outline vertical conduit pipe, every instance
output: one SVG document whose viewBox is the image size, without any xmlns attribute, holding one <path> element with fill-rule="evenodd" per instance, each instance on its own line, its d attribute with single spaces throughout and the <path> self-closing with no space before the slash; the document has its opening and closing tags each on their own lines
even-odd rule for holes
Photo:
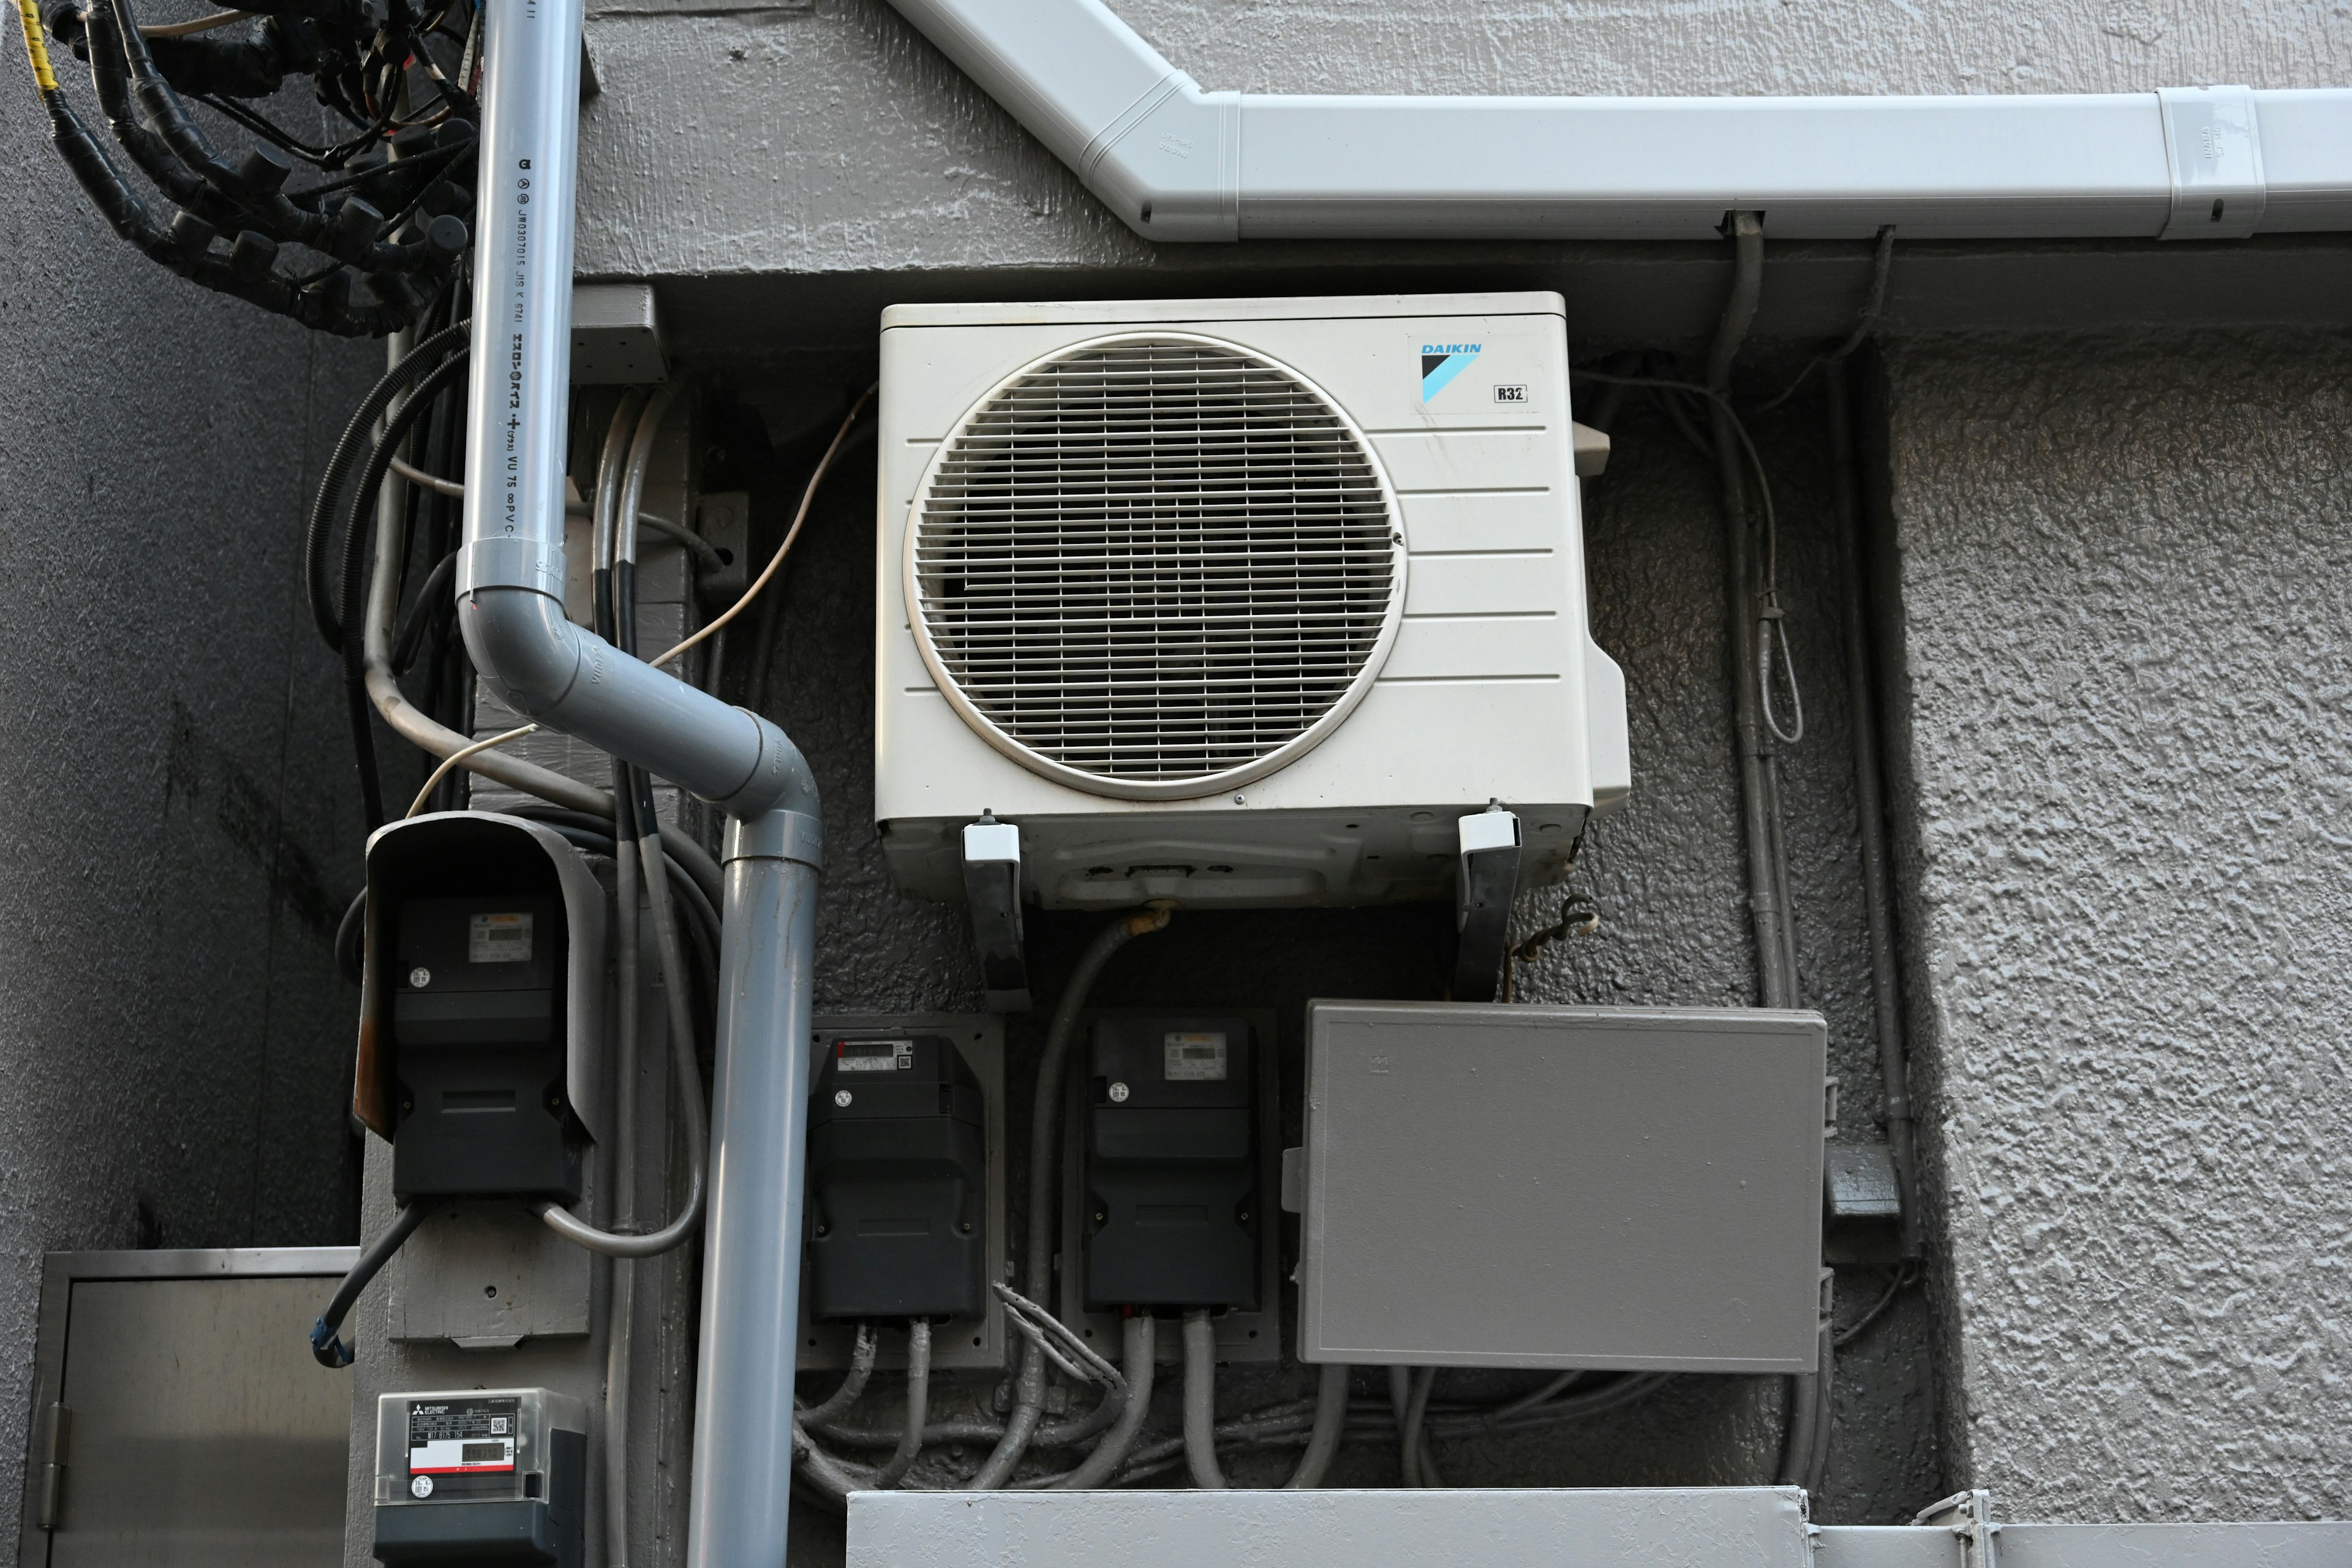
<svg viewBox="0 0 2352 1568">
<path fill-rule="evenodd" d="M 1709 400 L 1710 424 L 1717 460 L 1725 528 L 1736 728 L 1751 915 L 1757 949 L 1759 998 L 1765 1007 L 1786 1008 L 1798 1005 L 1783 881 L 1776 862 L 1778 797 L 1759 710 L 1759 668 L 1753 633 L 1757 621 L 1754 577 L 1741 446 L 1728 411 L 1720 401 Z M 1759 214 L 1743 211 L 1731 214 L 1728 226 L 1734 248 L 1734 282 L 1708 355 L 1706 384 L 1719 398 L 1727 395 L 1731 366 L 1758 310 L 1762 279 L 1762 226 Z"/>
<path fill-rule="evenodd" d="M 813 942 L 821 837 L 816 785 L 802 756 L 778 728 L 628 657 L 565 619 L 562 535 L 582 0 L 489 0 L 487 12 L 465 539 L 457 581 L 460 626 L 478 669 L 516 710 L 684 786 L 728 810 L 719 1026 L 688 1560 L 692 1568 L 782 1568 L 786 1549 Z"/>
<path fill-rule="evenodd" d="M 1734 281 L 1707 362 L 1711 429 L 1718 463 L 1726 537 L 1736 722 L 1750 901 L 1757 949 L 1759 997 L 1766 1008 L 1789 1008 L 1800 1005 L 1775 762 L 1761 723 L 1759 670 L 1754 629 L 1758 623 L 1742 447 L 1726 404 L 1731 366 L 1759 306 L 1762 277 L 1762 227 L 1759 214 L 1741 210 L 1731 214 L 1727 227 L 1734 247 Z M 1816 1372 L 1787 1379 L 1785 1438 L 1777 1473 L 1781 1482 L 1812 1488 L 1819 1484 L 1831 1376 L 1829 1336 L 1824 1332 Z"/>
<path fill-rule="evenodd" d="M 1914 1123 L 1907 1086 L 1907 1052 L 1893 932 L 1890 867 L 1886 851 L 1882 759 L 1863 568 L 1857 465 L 1847 364 L 1842 361 L 1828 367 L 1827 379 L 1834 503 L 1838 519 L 1843 637 L 1864 901 L 1885 1127 L 1901 1198 L 1901 1254 L 1916 1258 L 1921 1251 Z"/>
</svg>

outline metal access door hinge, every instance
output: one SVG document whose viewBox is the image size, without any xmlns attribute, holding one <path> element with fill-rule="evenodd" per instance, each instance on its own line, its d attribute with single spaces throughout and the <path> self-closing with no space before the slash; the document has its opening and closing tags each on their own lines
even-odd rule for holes
<svg viewBox="0 0 2352 1568">
<path fill-rule="evenodd" d="M 60 1403 L 53 1403 L 46 1408 L 35 1451 L 38 1475 L 36 1525 L 42 1531 L 53 1531 L 58 1525 L 64 1472 L 70 1434 L 71 1410 Z"/>
</svg>

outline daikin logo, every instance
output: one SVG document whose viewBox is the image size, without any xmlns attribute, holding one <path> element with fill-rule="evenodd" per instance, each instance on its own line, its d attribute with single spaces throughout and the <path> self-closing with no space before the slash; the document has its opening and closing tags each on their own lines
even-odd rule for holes
<svg viewBox="0 0 2352 1568">
<path fill-rule="evenodd" d="M 1425 405 L 1464 371 L 1483 349 L 1479 343 L 1424 343 L 1421 348 L 1422 400 Z"/>
</svg>

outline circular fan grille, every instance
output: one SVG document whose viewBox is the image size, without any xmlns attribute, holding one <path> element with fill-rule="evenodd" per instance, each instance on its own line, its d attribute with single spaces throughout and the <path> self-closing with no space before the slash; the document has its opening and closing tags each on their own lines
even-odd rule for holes
<svg viewBox="0 0 2352 1568">
<path fill-rule="evenodd" d="M 1391 493 L 1363 438 L 1328 400 L 1296 373 L 1227 342 L 1165 334 L 1084 344 L 1024 370 L 982 402 L 937 457 L 917 500 L 907 571 L 915 634 L 944 690 L 999 748 L 1036 770 L 1104 795 L 1164 797 L 1203 793 L 1274 771 L 1313 744 L 1361 697 L 1391 638 L 1402 598 L 1403 556 Z"/>
</svg>

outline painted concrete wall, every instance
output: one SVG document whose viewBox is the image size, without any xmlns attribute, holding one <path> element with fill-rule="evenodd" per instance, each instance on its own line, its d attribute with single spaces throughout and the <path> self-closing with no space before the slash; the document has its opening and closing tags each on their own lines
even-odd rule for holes
<svg viewBox="0 0 2352 1568">
<path fill-rule="evenodd" d="M 323 1244 L 352 1239 L 356 1215 L 356 1150 L 345 1125 L 352 994 L 333 973 L 329 939 L 359 883 L 356 795 L 334 662 L 310 625 L 298 582 L 301 529 L 317 468 L 382 350 L 335 344 L 197 290 L 131 252 L 90 213 L 47 142 L 47 124 L 14 60 L 0 101 L 0 143 L 9 176 L 0 230 L 11 279 L 1 304 L 0 577 L 0 794 L 9 804 L 0 840 L 0 1561 L 14 1561 L 41 1253 L 47 1249 Z"/>
<path fill-rule="evenodd" d="M 2303 335 L 2153 340 L 1947 340 L 1897 344 L 1887 359 L 1894 582 L 1900 595 L 1910 958 L 1940 1217 L 1944 1443 L 1956 1483 L 1990 1486 L 2011 1517 L 2071 1519 L 2343 1518 L 2352 1513 L 2352 1296 L 2347 1275 L 2352 922 L 2352 502 L 2347 500 L 2352 339 Z"/>
<path fill-rule="evenodd" d="M 796 0 L 710 16 L 719 6 L 675 0 L 591 0 L 590 35 L 604 90 L 583 116 L 583 189 L 595 211 L 581 226 L 580 269 L 594 276 L 780 275 L 869 270 L 1114 267 L 1139 274 L 1223 266 L 1217 247 L 1175 247 L 1157 256 L 880 0 Z M 1261 91 L 1675 94 L 2133 91 L 2217 81 L 2280 89 L 2352 83 L 2352 15 L 2323 0 L 2072 0 L 2063 5 L 1977 0 L 1732 0 L 1606 5 L 1522 0 L 1469 5 L 1441 0 L 1118 0 L 1112 9 L 1207 88 Z"/>
</svg>

